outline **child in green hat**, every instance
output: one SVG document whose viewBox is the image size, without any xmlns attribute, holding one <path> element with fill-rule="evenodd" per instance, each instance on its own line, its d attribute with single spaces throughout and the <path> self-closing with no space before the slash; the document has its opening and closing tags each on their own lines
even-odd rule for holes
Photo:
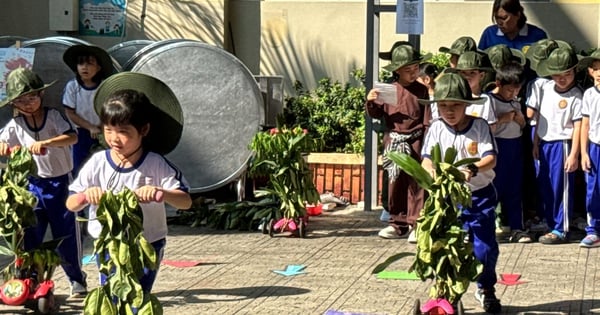
<svg viewBox="0 0 600 315">
<path fill-rule="evenodd" d="M 400 44 L 393 49 L 390 64 L 383 68 L 393 73 L 394 79 L 393 86 L 396 91 L 396 102 L 392 104 L 384 103 L 379 96 L 380 91 L 376 89 L 370 90 L 367 95 L 366 110 L 370 117 L 382 120 L 385 124 L 386 130 L 384 134 L 384 152 L 399 151 L 409 154 L 420 161 L 420 149 L 425 130 L 430 120 L 430 112 L 429 107 L 418 106 L 418 98 L 428 98 L 428 89 L 417 81 L 419 74 L 419 63 L 430 56 L 423 56 L 411 46 L 407 44 Z M 384 156 L 384 167 L 388 173 L 388 193 L 388 206 L 392 221 L 389 226 L 379 232 L 380 237 L 389 239 L 407 237 L 413 228 L 424 202 L 424 191 L 411 176 L 402 171 L 391 161 Z M 410 237 L 410 241 L 416 240 L 414 237 Z"/>
<path fill-rule="evenodd" d="M 37 218 L 37 224 L 25 230 L 25 250 L 33 249 L 42 244 L 48 225 L 50 225 L 54 239 L 65 237 L 57 248 L 62 261 L 61 265 L 71 285 L 71 296 L 87 293 L 85 275 L 82 271 L 80 259 L 81 241 L 79 227 L 75 219 L 75 215 L 66 209 L 65 203 L 68 193 L 68 187 L 73 164 L 69 147 L 77 141 L 77 134 L 69 119 L 54 108 L 42 106 L 43 91 L 54 83 L 45 84 L 39 76 L 32 71 L 24 68 L 19 68 L 9 73 L 6 86 L 7 98 L 0 102 L 0 106 L 10 105 L 16 110 L 16 114 L 0 132 L 0 155 L 7 156 L 11 148 L 15 146 L 27 147 L 31 152 L 37 167 L 37 174 L 29 177 L 29 189 L 38 200 L 37 206 L 34 210 Z"/>
<path fill-rule="evenodd" d="M 475 296 L 485 311 L 491 313 L 499 313 L 501 309 L 500 301 L 496 298 L 494 286 L 497 282 L 496 267 L 499 254 L 499 248 L 495 235 L 495 210 L 497 203 L 496 191 L 492 183 L 495 175 L 493 169 L 496 163 L 497 148 L 489 126 L 484 119 L 466 115 L 467 105 L 484 103 L 483 98 L 474 98 L 467 81 L 459 75 L 454 73 L 445 73 L 437 80 L 433 100 L 418 100 L 423 104 L 437 103 L 441 119 L 435 120 L 431 125 L 425 137 L 421 153 L 423 167 L 435 176 L 433 165 L 430 154 L 433 147 L 438 143 L 443 153 L 450 147 L 454 147 L 458 152 L 456 160 L 467 158 L 481 158 L 478 162 L 471 164 L 462 170 L 472 193 L 472 206 L 468 208 L 464 207 L 461 212 L 461 220 L 469 235 L 469 240 L 473 243 L 474 255 L 483 265 L 483 270 L 477 281 L 477 289 Z"/>
<path fill-rule="evenodd" d="M 578 57 L 571 48 L 560 47 L 553 50 L 547 59 L 539 61 L 536 71 L 540 76 L 552 78 L 539 86 L 539 97 L 527 99 L 527 105 L 537 116 L 536 132 L 533 142 L 533 158 L 539 160 L 537 179 L 539 194 L 543 206 L 544 216 L 551 232 L 540 237 L 539 241 L 543 244 L 558 244 L 567 242 L 570 222 L 573 210 L 574 184 L 574 173 L 579 163 L 581 121 L 582 117 L 581 108 L 581 100 L 584 92 L 578 85 L 575 79 Z"/>
</svg>

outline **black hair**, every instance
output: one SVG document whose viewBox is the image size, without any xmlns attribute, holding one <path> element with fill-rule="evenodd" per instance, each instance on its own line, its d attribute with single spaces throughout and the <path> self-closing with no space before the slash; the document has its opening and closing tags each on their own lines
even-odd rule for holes
<svg viewBox="0 0 600 315">
<path fill-rule="evenodd" d="M 514 15 L 520 14 L 519 19 L 517 25 L 520 30 L 527 22 L 527 18 L 524 12 L 524 9 L 520 3 L 520 0 L 495 0 L 493 5 L 492 16 L 492 21 L 496 24 L 495 16 L 500 9 L 502 9 L 507 12 Z"/>
<path fill-rule="evenodd" d="M 419 77 L 428 76 L 434 80 L 438 75 L 439 74 L 437 66 L 433 63 L 425 62 L 426 63 L 421 63 L 419 67 Z"/>
<path fill-rule="evenodd" d="M 99 84 L 106 78 L 104 74 L 105 72 L 100 62 L 100 58 L 93 54 L 88 53 L 86 54 L 81 54 L 77 56 L 77 65 L 85 63 L 89 63 L 91 58 L 95 58 L 96 62 L 100 67 L 100 69 L 91 80 L 97 84 Z M 83 83 L 78 71 L 74 71 L 76 72 L 76 77 L 79 83 L 81 84 Z"/>
<path fill-rule="evenodd" d="M 500 85 L 510 85 L 517 84 L 522 85 L 526 80 L 526 75 L 523 66 L 516 62 L 512 61 L 503 65 L 496 70 L 495 80 L 499 81 Z"/>
<path fill-rule="evenodd" d="M 130 124 L 135 127 L 138 132 L 141 132 L 143 127 L 144 127 L 151 122 L 153 117 L 151 109 L 154 108 L 146 95 L 140 92 L 133 90 L 126 89 L 124 90 L 119 90 L 111 94 L 102 106 L 99 117 L 103 125 L 114 125 L 112 126 L 126 125 Z"/>
</svg>

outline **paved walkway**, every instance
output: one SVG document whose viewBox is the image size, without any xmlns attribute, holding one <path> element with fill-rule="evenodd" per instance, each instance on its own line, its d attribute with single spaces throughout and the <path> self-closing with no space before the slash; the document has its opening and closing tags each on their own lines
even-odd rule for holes
<svg viewBox="0 0 600 315">
<path fill-rule="evenodd" d="M 412 280 L 381 280 L 371 273 L 372 269 L 392 254 L 403 252 L 409 254 L 414 252 L 414 246 L 403 240 L 385 240 L 377 237 L 377 232 L 383 225 L 378 219 L 379 211 L 365 212 L 355 206 L 310 218 L 307 239 L 277 236 L 272 238 L 259 232 L 221 231 L 183 226 L 171 226 L 165 258 L 171 260 L 202 261 L 198 267 L 180 268 L 162 265 L 154 292 L 162 303 L 166 314 L 323 314 L 330 310 L 364 314 L 411 314 L 415 298 L 426 299 L 430 284 Z M 504 314 L 600 314 L 600 286 L 596 285 L 600 277 L 600 249 L 582 249 L 577 243 L 549 246 L 535 244 L 502 244 L 497 273 L 519 273 L 526 282 L 515 286 L 497 285 L 497 295 L 502 301 Z M 55 292 L 61 306 L 58 314 L 81 314 L 83 299 L 67 298 L 68 285 L 60 269 L 55 278 L 57 286 Z M 483 314 L 472 296 L 476 285 L 472 284 L 463 299 L 467 314 Z M 272 270 L 282 270 L 288 265 L 305 265 L 305 274 L 288 277 L 276 274 Z M 97 271 L 95 265 L 84 265 L 90 286 L 97 284 Z M 413 258 L 408 256 L 391 266 L 387 270 L 407 270 Z M 0 314 L 27 314 L 26 310 L 21 307 L 0 306 Z M 86 254 L 92 253 L 88 241 Z"/>
</svg>

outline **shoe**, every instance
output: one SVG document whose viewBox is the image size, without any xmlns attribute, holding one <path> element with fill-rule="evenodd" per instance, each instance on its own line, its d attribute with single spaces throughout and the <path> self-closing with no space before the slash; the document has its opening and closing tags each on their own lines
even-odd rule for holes
<svg viewBox="0 0 600 315">
<path fill-rule="evenodd" d="M 412 244 L 416 244 L 417 243 L 416 230 L 415 228 L 411 228 L 408 237 L 407 242 Z"/>
<path fill-rule="evenodd" d="M 509 242 L 514 243 L 532 243 L 532 239 L 530 235 L 526 232 L 521 230 L 514 230 L 511 235 L 509 239 Z"/>
<path fill-rule="evenodd" d="M 78 282 L 74 281 L 71 283 L 70 290 L 70 296 L 80 296 L 85 295 L 87 294 L 87 290 L 86 286 Z"/>
<path fill-rule="evenodd" d="M 501 307 L 500 300 L 496 298 L 493 288 L 492 290 L 481 289 L 477 289 L 475 293 L 475 299 L 478 301 L 485 312 L 493 314 L 500 313 L 501 311 Z"/>
<path fill-rule="evenodd" d="M 541 220 L 543 221 L 538 221 L 537 223 L 533 222 L 531 222 L 529 229 L 530 231 L 535 232 L 545 232 L 550 230 L 545 220 Z"/>
<path fill-rule="evenodd" d="M 386 227 L 379 231 L 378 236 L 385 239 L 397 239 L 406 238 L 408 235 L 408 231 L 409 231 L 408 227 L 404 228 L 398 228 L 391 225 Z"/>
<path fill-rule="evenodd" d="M 388 211 L 385 209 L 383 209 L 379 219 L 383 222 L 388 223 L 391 217 L 389 211 Z"/>
<path fill-rule="evenodd" d="M 585 238 L 581 240 L 580 245 L 580 247 L 592 248 L 596 247 L 600 247 L 600 238 L 598 235 L 592 234 L 588 234 Z"/>
<path fill-rule="evenodd" d="M 558 231 L 554 230 L 553 231 L 544 235 L 539 238 L 539 242 L 543 244 L 549 245 L 550 244 L 562 244 L 566 243 L 566 236 L 562 233 Z"/>
<path fill-rule="evenodd" d="M 496 236 L 500 236 L 507 235 L 511 233 L 511 230 L 510 226 L 500 226 L 495 228 L 497 229 L 495 230 Z"/>
</svg>

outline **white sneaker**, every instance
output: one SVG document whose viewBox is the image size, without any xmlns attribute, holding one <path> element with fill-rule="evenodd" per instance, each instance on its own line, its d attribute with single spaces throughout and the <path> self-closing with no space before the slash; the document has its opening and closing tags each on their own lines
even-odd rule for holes
<svg viewBox="0 0 600 315">
<path fill-rule="evenodd" d="M 396 227 L 390 225 L 383 229 L 379 231 L 378 235 L 383 238 L 388 239 L 397 239 L 406 238 L 408 234 L 408 230 L 407 232 L 403 234 L 399 234 L 399 230 L 395 228 Z"/>
<path fill-rule="evenodd" d="M 417 229 L 411 228 L 411 230 L 408 236 L 408 240 L 407 238 L 408 243 L 415 244 L 417 243 L 416 230 Z"/>
<path fill-rule="evenodd" d="M 385 222 L 387 223 L 390 219 L 391 217 L 389 211 L 388 211 L 385 209 L 383 209 L 381 214 L 380 217 L 380 221 Z"/>
<path fill-rule="evenodd" d="M 86 295 L 87 293 L 87 289 L 84 285 L 79 283 L 79 282 L 74 281 L 71 283 L 70 290 L 70 295 L 73 296 L 77 296 Z"/>
</svg>

